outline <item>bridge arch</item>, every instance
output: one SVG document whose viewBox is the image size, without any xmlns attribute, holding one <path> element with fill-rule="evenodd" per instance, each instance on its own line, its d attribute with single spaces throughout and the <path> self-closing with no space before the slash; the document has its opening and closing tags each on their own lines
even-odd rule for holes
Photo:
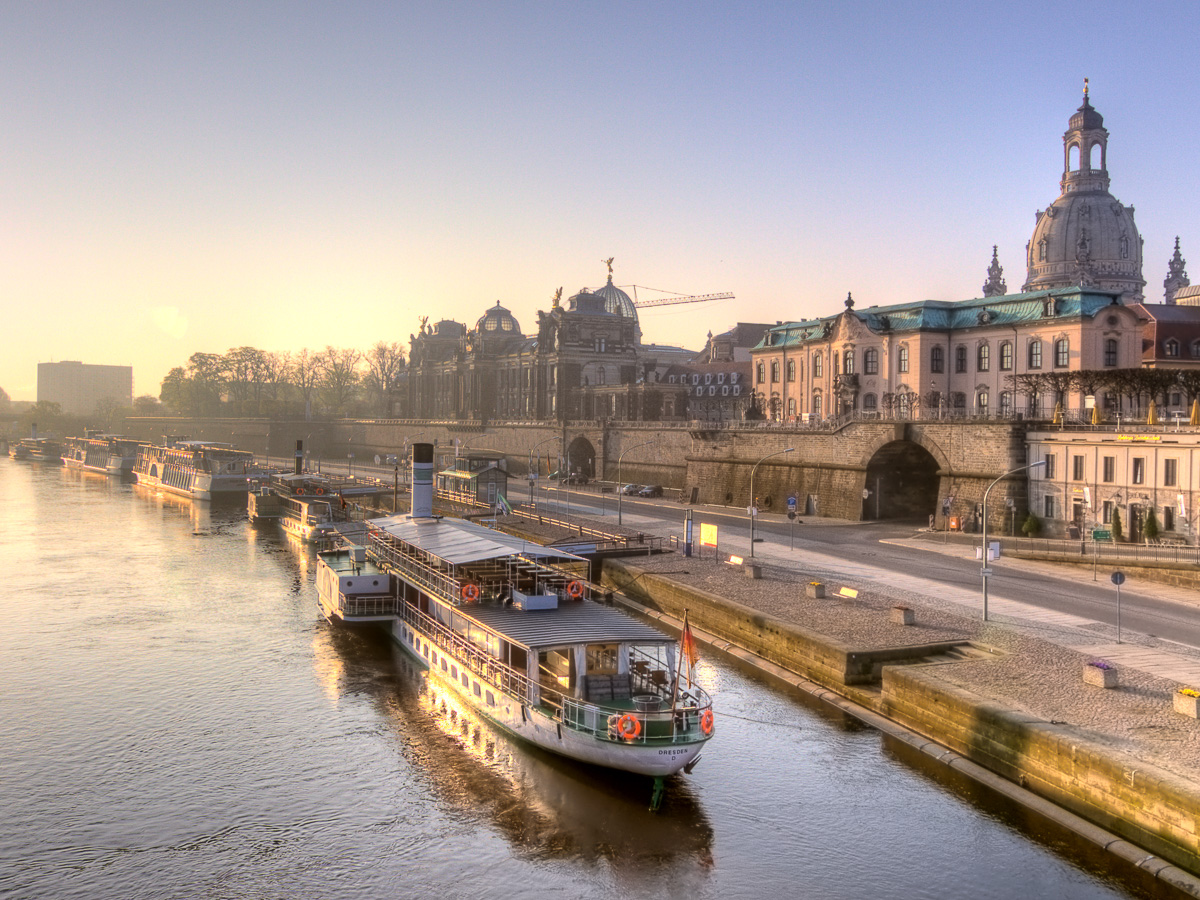
<svg viewBox="0 0 1200 900">
<path fill-rule="evenodd" d="M 901 439 L 886 442 L 876 449 L 866 466 L 865 486 L 870 493 L 863 501 L 863 519 L 925 518 L 936 513 L 939 485 L 939 461 L 930 450 L 912 440 Z"/>
<path fill-rule="evenodd" d="M 594 446 L 588 438 L 583 435 L 578 435 L 567 446 L 565 454 L 565 461 L 566 471 L 570 473 L 581 473 L 589 479 L 594 479 L 596 471 L 596 454 Z"/>
</svg>

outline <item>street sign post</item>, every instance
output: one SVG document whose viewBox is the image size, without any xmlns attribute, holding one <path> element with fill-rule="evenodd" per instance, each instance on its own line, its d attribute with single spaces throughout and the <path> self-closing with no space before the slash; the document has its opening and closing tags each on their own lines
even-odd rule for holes
<svg viewBox="0 0 1200 900">
<path fill-rule="evenodd" d="M 1111 581 L 1116 588 L 1117 632 L 1117 643 L 1121 644 L 1121 593 L 1120 589 L 1125 580 L 1125 574 L 1120 571 L 1114 571 L 1111 576 Z"/>
</svg>

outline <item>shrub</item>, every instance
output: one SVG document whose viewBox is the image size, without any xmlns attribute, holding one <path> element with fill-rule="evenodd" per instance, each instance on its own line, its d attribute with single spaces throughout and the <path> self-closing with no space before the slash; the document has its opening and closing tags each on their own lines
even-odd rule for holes
<svg viewBox="0 0 1200 900">
<path fill-rule="evenodd" d="M 1123 539 L 1123 528 L 1120 513 L 1118 508 L 1114 507 L 1111 522 L 1111 532 L 1114 543 Z"/>
<path fill-rule="evenodd" d="M 1144 537 L 1148 541 L 1156 539 L 1160 533 L 1160 529 L 1155 510 L 1151 507 L 1147 513 L 1143 530 Z"/>
<path fill-rule="evenodd" d="M 1042 524 L 1040 520 L 1034 513 L 1030 512 L 1026 519 L 1021 527 L 1021 531 L 1029 537 L 1035 537 L 1042 531 Z"/>
</svg>

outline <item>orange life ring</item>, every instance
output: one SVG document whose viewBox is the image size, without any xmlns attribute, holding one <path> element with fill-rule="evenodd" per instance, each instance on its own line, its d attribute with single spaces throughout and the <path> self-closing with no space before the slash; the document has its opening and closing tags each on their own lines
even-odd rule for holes
<svg viewBox="0 0 1200 900">
<path fill-rule="evenodd" d="M 302 487 L 301 488 L 297 488 L 294 493 L 297 495 L 304 495 L 305 491 Z"/>
<path fill-rule="evenodd" d="M 569 596 L 575 599 L 581 598 L 584 592 L 584 586 L 582 582 L 578 580 L 573 580 L 567 587 L 567 592 Z"/>
<path fill-rule="evenodd" d="M 711 735 L 714 727 L 714 717 L 711 708 L 704 711 L 701 717 L 700 723 L 701 729 L 705 735 Z"/>
<path fill-rule="evenodd" d="M 631 714 L 625 714 L 617 721 L 617 731 L 620 737 L 627 741 L 631 741 L 635 740 L 640 736 L 642 729 L 642 724 L 640 720 Z"/>
<path fill-rule="evenodd" d="M 324 495 L 325 492 L 323 488 L 319 487 L 315 489 L 315 494 L 321 496 L 319 495 Z"/>
<path fill-rule="evenodd" d="M 462 598 L 468 602 L 474 602 L 478 600 L 480 595 L 480 589 L 478 585 L 471 583 L 467 583 L 462 586 L 461 593 Z"/>
</svg>

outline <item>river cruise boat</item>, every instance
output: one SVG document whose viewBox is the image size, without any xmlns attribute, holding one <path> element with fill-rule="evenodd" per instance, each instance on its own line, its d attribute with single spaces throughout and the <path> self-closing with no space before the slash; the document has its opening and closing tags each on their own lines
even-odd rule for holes
<svg viewBox="0 0 1200 900">
<path fill-rule="evenodd" d="M 256 480 L 267 477 L 270 471 L 255 464 L 253 453 L 236 449 L 230 444 L 175 439 L 162 445 L 144 445 L 140 447 L 132 472 L 137 483 L 195 499 L 213 499 L 245 494 Z"/>
<path fill-rule="evenodd" d="M 15 460 L 26 460 L 50 463 L 54 465 L 61 465 L 61 444 L 57 441 L 46 438 L 28 437 L 10 445 L 9 452 L 10 457 Z"/>
<path fill-rule="evenodd" d="M 322 614 L 335 623 L 383 625 L 392 638 L 435 677 L 496 725 L 544 749 L 580 761 L 656 778 L 654 807 L 661 796 L 663 778 L 691 768 L 714 729 L 711 699 L 701 687 L 681 681 L 677 640 L 626 614 L 589 598 L 591 588 L 584 576 L 586 560 L 460 519 L 396 516 L 368 521 L 368 546 L 319 553 L 317 583 Z"/>
<path fill-rule="evenodd" d="M 94 434 L 87 437 L 67 437 L 62 450 L 62 460 L 64 465 L 70 468 L 116 476 L 131 476 L 139 449 L 145 442 L 116 435 Z"/>
<path fill-rule="evenodd" d="M 305 543 L 319 544 L 332 542 L 339 534 L 339 523 L 349 522 L 358 509 L 359 501 L 378 494 L 380 487 L 377 483 L 308 473 L 274 474 L 257 484 L 249 493 L 247 503 L 249 517 L 254 523 L 277 522 L 287 534 Z M 361 520 L 363 514 L 357 513 L 357 519 Z"/>
</svg>

